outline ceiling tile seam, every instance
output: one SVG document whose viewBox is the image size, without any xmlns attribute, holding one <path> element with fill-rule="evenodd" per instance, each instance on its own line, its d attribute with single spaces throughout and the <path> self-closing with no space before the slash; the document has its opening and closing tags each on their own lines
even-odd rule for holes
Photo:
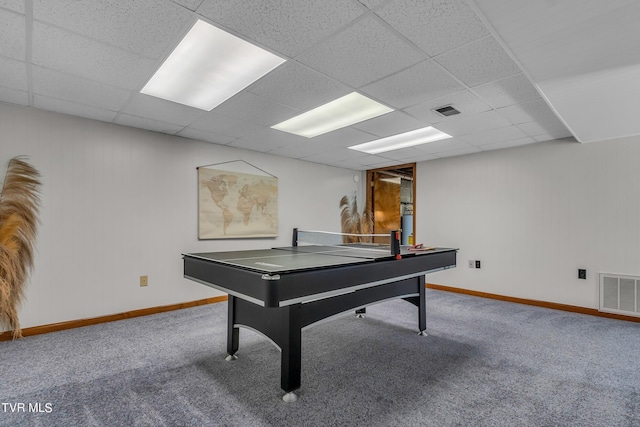
<svg viewBox="0 0 640 427">
<path fill-rule="evenodd" d="M 537 98 L 528 99 L 524 101 L 520 102 L 514 102 L 513 104 L 498 106 L 494 105 L 485 98 L 476 92 L 475 88 L 476 88 L 490 84 L 493 84 L 505 80 L 509 79 L 519 74 L 524 74 L 518 71 L 517 73 L 507 76 L 485 83 L 480 84 L 472 87 L 468 89 L 468 90 L 481 99 L 486 103 L 494 110 L 511 106 L 518 105 L 524 102 L 529 102 L 540 98 L 540 96 Z M 533 85 L 527 78 L 529 83 Z M 539 91 L 535 91 L 540 95 Z"/>
<path fill-rule="evenodd" d="M 533 123 L 538 123 L 538 121 L 536 120 L 520 123 L 515 123 L 511 120 L 502 112 L 499 110 L 505 110 L 511 107 L 529 103 L 535 100 L 530 100 L 516 103 L 508 106 L 496 108 L 492 107 L 492 111 L 493 111 L 501 117 L 510 123 L 515 126 L 519 124 L 535 122 Z M 557 119 L 558 116 L 553 109 L 552 112 Z M 549 103 L 545 100 L 545 104 L 549 107 Z M 488 101 L 484 100 L 489 104 Z M 540 99 L 539 97 L 535 99 Z M 485 99 L 481 97 L 483 100 Z"/>
<path fill-rule="evenodd" d="M 25 59 L 19 59 L 15 57 L 3 55 L 0 54 L 0 59 L 5 59 L 22 63 L 26 63 Z M 26 55 L 25 56 L 26 58 Z"/>
<path fill-rule="evenodd" d="M 224 134 L 223 132 L 215 131 L 211 131 L 204 130 L 197 128 L 190 128 L 194 123 L 204 118 L 209 112 L 203 111 L 203 114 L 199 115 L 197 119 L 182 127 L 176 134 L 177 134 L 183 131 L 191 130 L 204 133 L 209 133 L 213 132 L 218 135 L 228 138 L 230 138 L 233 140 L 229 142 L 224 144 L 218 144 L 221 145 L 227 145 L 231 144 L 237 140 L 243 138 Z M 176 126 L 180 126 L 179 124 Z"/>
<path fill-rule="evenodd" d="M 6 8 L 0 6 L 0 11 L 4 13 L 21 17 L 25 17 L 26 13 L 26 7 L 25 9 L 25 13 L 20 12 L 15 10 L 13 10 Z M 25 0 L 23 1 L 27 1 L 29 0 Z"/>
<path fill-rule="evenodd" d="M 536 123 L 537 125 L 537 122 L 533 121 L 528 121 L 530 122 L 525 122 L 512 125 L 516 127 L 526 135 L 532 138 L 536 136 L 543 135 L 546 133 L 543 131 L 540 133 L 536 133 L 532 135 L 532 134 L 526 131 L 519 126 L 532 123 Z M 541 128 L 544 126 L 540 125 Z"/>
<path fill-rule="evenodd" d="M 521 74 L 520 72 L 516 72 L 507 76 L 474 86 L 469 86 L 468 89 L 475 96 L 479 98 L 489 105 L 492 109 L 496 111 L 500 108 L 504 108 L 505 107 L 497 107 L 495 106 L 476 91 L 475 88 L 488 84 L 497 82 L 506 79 L 510 78 L 516 75 Z M 516 105 L 521 102 L 518 102 L 511 105 Z"/>
<path fill-rule="evenodd" d="M 442 71 L 453 79 L 467 90 L 471 91 L 472 87 L 467 84 L 450 71 L 439 62 L 436 60 L 440 57 L 448 53 L 464 47 L 470 44 L 483 40 L 492 36 L 489 34 L 463 44 L 434 56 L 426 60 L 430 61 Z M 416 106 L 425 102 L 423 99 L 422 101 L 415 103 L 417 104 L 408 105 L 402 108 L 403 110 L 409 108 Z M 502 77 L 498 79 L 492 80 L 482 84 L 486 84 L 497 81 L 503 78 L 507 78 L 519 73 L 514 73 L 513 75 Z M 472 91 L 474 96 L 478 97 L 484 101 L 484 98 L 480 96 L 474 91 Z M 377 81 L 389 77 L 385 76 Z M 451 92 L 451 94 L 456 93 L 461 91 L 457 91 L 455 92 Z M 493 108 L 488 102 L 488 104 Z M 371 84 L 376 82 L 372 82 Z"/>
<path fill-rule="evenodd" d="M 580 141 L 573 130 L 568 125 L 562 117 L 558 113 L 553 105 L 549 101 L 545 94 L 541 90 L 530 74 L 528 70 L 511 50 L 504 40 L 495 29 L 479 6 L 477 4 L 475 0 L 467 0 L 467 3 L 486 27 L 494 38 L 511 59 L 522 71 L 525 76 L 544 100 L 547 105 L 558 119 L 562 122 L 565 127 L 579 143 Z"/>
<path fill-rule="evenodd" d="M 326 78 L 339 85 L 351 89 L 350 91 L 345 93 L 345 95 L 349 93 L 354 91 L 358 91 L 358 89 L 329 75 L 310 66 L 301 62 L 294 58 L 292 58 L 281 65 L 283 66 L 287 63 L 294 63 L 298 66 L 303 67 Z M 257 84 L 260 80 L 268 76 L 273 72 L 276 72 L 277 68 L 259 79 L 246 88 L 247 92 L 257 95 L 259 95 L 259 93 L 253 91 L 253 86 Z M 297 107 L 286 104 L 282 104 L 290 107 L 300 109 Z M 309 110 L 313 109 L 323 104 L 321 104 L 314 107 L 310 107 Z"/>
<path fill-rule="evenodd" d="M 142 53 L 131 50 L 126 49 L 121 46 L 116 45 L 96 38 L 91 36 L 86 35 L 52 23 L 42 20 L 33 17 L 33 23 L 36 23 L 59 30 L 65 33 L 75 35 L 99 44 L 133 55 L 143 58 L 155 61 L 156 58 L 142 54 Z"/>
<path fill-rule="evenodd" d="M 25 51 L 26 73 L 28 98 L 27 99 L 28 106 L 33 107 L 34 105 L 33 80 L 32 64 L 33 42 L 33 5 L 32 0 L 25 0 L 24 4 L 25 6 Z"/>
<path fill-rule="evenodd" d="M 412 41 L 409 39 L 392 25 L 386 21 L 376 13 L 374 11 L 373 15 L 376 19 L 390 30 L 394 34 L 400 38 L 406 43 L 410 46 L 418 53 L 423 56 L 424 56 L 423 60 L 433 58 L 428 53 L 418 46 Z M 371 84 L 372 82 L 366 83 Z M 423 61 L 419 61 L 419 63 Z"/>
<path fill-rule="evenodd" d="M 502 77 L 474 86 L 470 86 L 463 81 L 436 60 L 438 57 L 448 52 L 458 49 L 467 45 L 491 36 L 492 35 L 487 35 L 468 43 L 466 43 L 434 57 L 428 60 L 432 61 L 439 68 L 458 83 L 465 88 L 464 90 L 468 91 L 491 107 L 492 110 L 497 112 L 497 109 L 488 101 L 474 90 L 474 88 L 491 83 L 512 77 L 520 73 L 520 71 L 514 73 L 507 76 Z M 414 115 L 407 112 L 405 110 L 421 104 L 425 102 L 425 99 L 414 104 L 403 107 L 402 111 L 417 119 L 420 119 Z M 446 96 L 463 91 L 456 91 L 444 96 Z M 437 99 L 442 97 L 438 97 Z"/>
<path fill-rule="evenodd" d="M 423 63 L 426 62 L 433 62 L 433 58 L 426 58 L 420 61 L 409 65 L 403 68 L 377 79 L 371 81 L 359 87 L 361 88 L 358 89 L 361 89 L 367 86 L 371 86 L 376 84 L 385 79 L 392 77 L 413 67 Z M 407 107 L 402 107 L 405 108 Z"/>
<path fill-rule="evenodd" d="M 296 110 L 294 117 L 303 113 L 304 111 L 297 107 L 292 106 L 279 101 L 277 101 L 267 96 L 247 91 L 252 95 L 268 101 L 271 103 L 275 104 Z M 245 89 L 242 91 L 237 93 L 220 104 L 210 111 L 218 115 L 238 120 L 238 118 L 231 115 L 225 114 L 220 112 L 216 112 L 216 108 L 224 106 L 224 104 L 231 100 L 238 95 L 242 94 Z M 255 124 L 262 126 L 266 126 L 263 124 L 254 122 L 247 120 L 247 122 Z M 288 119 L 284 119 L 276 123 L 272 123 L 274 125 Z M 253 83 L 257 83 L 260 79 L 259 79 Z M 269 127 L 273 125 L 266 125 Z"/>
<path fill-rule="evenodd" d="M 437 62 L 435 58 L 428 59 L 437 67 L 456 82 L 461 85 L 464 89 L 451 92 L 445 95 L 439 96 L 430 100 L 434 100 L 437 99 L 466 90 L 470 90 L 472 88 L 461 80 L 454 74 Z M 403 107 L 402 110 L 408 109 L 424 103 L 425 99 L 420 101 L 414 104 L 408 105 Z M 478 95 L 474 93 L 475 97 Z"/>
<path fill-rule="evenodd" d="M 182 8 L 187 11 L 191 12 L 195 12 L 202 4 L 205 0 L 200 0 L 200 1 L 197 6 L 193 9 L 188 8 L 188 7 L 173 0 L 170 1 L 175 4 L 177 6 Z"/>
<path fill-rule="evenodd" d="M 217 115 L 225 118 L 229 118 L 235 120 L 242 120 L 248 123 L 256 125 L 267 128 L 271 128 L 270 127 L 288 119 L 281 120 L 277 122 L 270 125 L 265 125 L 265 124 L 250 120 L 246 118 L 241 118 L 228 114 L 221 113 L 216 111 L 217 108 L 224 105 L 224 103 L 228 101 L 233 99 L 233 97 L 241 93 L 240 91 L 239 93 L 233 96 L 221 104 L 217 107 L 210 111 L 206 111 L 203 113 L 213 113 Z M 260 95 L 251 93 L 253 96 L 258 96 L 271 102 L 276 104 L 290 108 L 294 108 L 298 111 L 293 117 L 302 114 L 302 110 L 295 108 L 279 102 L 267 97 Z M 189 126 L 198 121 L 198 120 L 203 117 L 199 116 L 196 120 L 191 121 L 188 126 Z"/>
<path fill-rule="evenodd" d="M 467 46 L 473 43 L 492 37 L 492 35 L 486 35 L 470 42 L 461 45 L 453 49 L 447 51 L 435 56 L 432 58 L 434 62 L 438 67 L 449 75 L 453 78 L 459 83 L 468 89 L 474 88 L 459 78 L 457 76 L 441 63 L 437 59 L 451 52 L 458 50 Z M 502 79 L 504 77 L 500 77 L 484 83 L 476 85 L 475 86 L 478 86 L 486 84 Z M 520 73 L 517 72 L 505 77 L 510 77 L 511 76 Z"/>
<path fill-rule="evenodd" d="M 372 9 L 369 8 L 359 0 L 352 0 L 353 4 L 361 9 L 365 13 L 370 12 Z"/>
<path fill-rule="evenodd" d="M 73 74 L 63 71 L 57 69 L 51 68 L 36 64 L 35 65 L 30 63 L 29 65 L 34 66 L 37 68 L 54 72 L 54 73 L 63 75 L 71 77 L 77 81 L 82 81 L 90 83 L 96 84 L 110 88 L 114 88 L 128 92 L 134 92 L 130 89 L 126 88 L 120 86 L 91 79 L 84 76 Z M 34 94 L 48 96 L 38 92 L 34 90 Z M 112 111 L 118 111 L 116 110 L 109 110 Z"/>
<path fill-rule="evenodd" d="M 291 58 L 296 60 L 296 62 L 301 63 L 297 58 L 301 57 L 307 53 L 312 51 L 319 46 L 329 41 L 367 17 L 375 14 L 364 5 L 360 5 L 364 8 L 362 14 L 337 29 L 330 34 L 321 39 L 317 40 L 317 41 L 301 51 Z"/>
<path fill-rule="evenodd" d="M 358 0 L 356 0 L 368 9 L 375 12 L 375 11 L 383 8 L 388 4 L 394 1 L 396 0 L 385 0 L 381 1 L 378 5 L 374 6 L 371 8 L 369 8 Z"/>
<path fill-rule="evenodd" d="M 35 96 L 63 102 L 80 106 L 89 107 L 93 109 L 100 110 L 113 113 L 116 113 L 120 110 L 109 109 L 111 108 L 98 107 L 94 105 L 73 101 L 66 99 L 48 95 L 36 92 L 32 92 L 32 96 L 36 97 Z"/>
</svg>

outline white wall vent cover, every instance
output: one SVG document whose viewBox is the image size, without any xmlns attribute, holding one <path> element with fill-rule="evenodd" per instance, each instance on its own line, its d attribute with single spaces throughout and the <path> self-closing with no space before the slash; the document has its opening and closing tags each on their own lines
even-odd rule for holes
<svg viewBox="0 0 640 427">
<path fill-rule="evenodd" d="M 600 273 L 600 298 L 599 311 L 640 317 L 640 276 L 620 275 L 616 274 Z"/>
</svg>

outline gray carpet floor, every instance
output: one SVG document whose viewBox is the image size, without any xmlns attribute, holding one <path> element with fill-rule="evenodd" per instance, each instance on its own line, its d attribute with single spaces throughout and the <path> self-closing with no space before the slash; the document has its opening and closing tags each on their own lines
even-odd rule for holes
<svg viewBox="0 0 640 427">
<path fill-rule="evenodd" d="M 315 325 L 303 331 L 302 382 L 297 403 L 283 403 L 279 386 L 279 352 L 268 340 L 253 332 L 241 328 L 239 360 L 225 363 L 225 340 L 226 302 L 0 343 L 0 426 L 473 426 L 640 426 L 640 324 L 576 314 L 438 291 L 427 290 L 429 337 L 417 336 L 417 308 L 399 299 L 371 306 L 365 320 L 346 313 Z"/>
</svg>

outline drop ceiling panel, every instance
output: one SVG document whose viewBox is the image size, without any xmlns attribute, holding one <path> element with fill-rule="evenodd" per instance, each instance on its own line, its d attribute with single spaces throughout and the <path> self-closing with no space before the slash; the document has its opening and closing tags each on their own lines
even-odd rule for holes
<svg viewBox="0 0 640 427">
<path fill-rule="evenodd" d="M 39 109 L 54 111 L 75 116 L 83 117 L 95 120 L 106 121 L 110 122 L 115 119 L 116 113 L 113 111 L 107 110 L 85 105 L 62 100 L 45 97 L 44 96 L 34 95 L 34 106 Z"/>
<path fill-rule="evenodd" d="M 493 37 L 487 37 L 445 53 L 435 58 L 436 61 L 466 84 L 471 87 L 483 84 L 498 79 L 519 73 L 521 71 L 515 63 L 496 41 Z"/>
<path fill-rule="evenodd" d="M 46 109 L 223 144 L 270 152 L 278 155 L 311 158 L 314 162 L 359 169 L 448 154 L 452 155 L 574 135 L 584 141 L 609 139 L 617 136 L 640 135 L 640 18 L 640 2 L 633 0 L 571 0 L 539 2 L 524 0 L 334 0 L 311 2 L 272 0 L 253 2 L 206 0 L 106 0 L 101 2 L 0 0 L 0 101 Z M 140 95 L 139 90 L 196 19 L 203 19 L 288 59 L 288 61 L 209 113 L 165 101 Z M 270 125 L 354 91 L 358 91 L 397 109 L 393 113 L 310 139 L 268 129 Z M 429 125 L 460 137 L 385 156 L 357 154 L 345 147 Z M 462 114 L 446 118 L 432 110 L 450 104 Z"/>
<path fill-rule="evenodd" d="M 349 87 L 314 70 L 294 61 L 287 61 L 276 69 L 248 88 L 249 92 L 266 97 L 276 102 L 302 110 L 307 110 L 324 104 L 347 94 L 353 91 Z"/>
<path fill-rule="evenodd" d="M 420 153 L 420 154 L 403 159 L 400 160 L 401 163 L 405 163 L 420 162 L 432 160 L 439 158 L 436 154 L 434 154 Z"/>
<path fill-rule="evenodd" d="M 486 144 L 479 147 L 482 151 L 486 151 L 514 147 L 528 144 L 536 142 L 536 140 L 530 137 L 526 137 L 522 138 L 492 143 L 490 144 Z"/>
<path fill-rule="evenodd" d="M 568 131 L 564 130 L 560 131 L 561 130 L 553 131 L 553 130 L 548 133 L 542 134 L 537 135 L 532 137 L 535 141 L 540 142 L 559 139 L 571 140 L 576 141 L 573 137 Z"/>
<path fill-rule="evenodd" d="M 258 132 L 264 129 L 264 126 L 247 122 L 229 117 L 219 115 L 214 112 L 208 112 L 195 121 L 190 125 L 190 128 L 205 131 L 209 131 L 230 137 L 238 138 Z"/>
<path fill-rule="evenodd" d="M 546 97 L 551 100 L 555 108 L 571 129 L 578 140 L 582 142 L 589 142 L 607 139 L 615 136 L 622 137 L 640 134 L 640 122 L 638 118 L 640 111 L 640 64 L 615 70 L 615 72 L 597 72 L 577 77 L 542 83 L 540 87 Z M 637 56 L 640 62 L 640 53 Z"/>
<path fill-rule="evenodd" d="M 157 59 L 167 54 L 167 46 L 171 46 L 177 38 L 181 37 L 194 20 L 192 13 L 172 2 L 152 0 L 103 0 L 99 2 L 68 0 L 33 0 L 33 13 L 34 19 L 54 25 L 126 50 Z"/>
<path fill-rule="evenodd" d="M 481 151 L 479 148 L 475 147 L 470 147 L 468 148 L 464 148 L 458 149 L 442 152 L 440 152 L 437 154 L 439 158 L 442 158 L 458 156 L 477 153 Z"/>
<path fill-rule="evenodd" d="M 25 19 L 24 15 L 11 12 L 0 9 L 0 56 L 4 56 L 24 61 L 26 57 L 25 24 Z"/>
<path fill-rule="evenodd" d="M 498 109 L 499 113 L 513 124 L 518 124 L 533 121 L 541 121 L 548 122 L 552 121 L 560 125 L 562 124 L 553 113 L 543 99 L 539 99 L 531 101 Z"/>
<path fill-rule="evenodd" d="M 186 126 L 200 118 L 206 113 L 202 110 L 176 103 L 167 101 L 148 95 L 137 93 L 122 111 L 126 114 L 158 121 L 162 121 L 179 126 Z"/>
<path fill-rule="evenodd" d="M 511 123 L 506 119 L 494 111 L 485 112 L 473 115 L 461 115 L 448 117 L 448 120 L 436 124 L 434 127 L 452 136 L 457 136 L 480 132 L 486 130 L 509 126 Z"/>
<path fill-rule="evenodd" d="M 389 23 L 429 55 L 434 56 L 485 36 L 489 35 L 489 32 L 472 10 L 461 0 L 413 0 L 409 1 L 401 0 L 396 0 L 388 3 L 375 12 L 382 18 Z"/>
<path fill-rule="evenodd" d="M 367 15 L 343 31 L 295 59 L 349 85 L 355 87 L 360 87 L 424 60 L 427 56 L 422 52 L 418 51 L 414 46 L 398 35 L 382 22 L 371 15 Z"/>
<path fill-rule="evenodd" d="M 190 128 L 186 128 L 177 133 L 177 135 L 182 137 L 187 138 L 204 141 L 217 144 L 224 145 L 229 144 L 237 138 L 230 137 L 213 132 L 205 131 Z"/>
<path fill-rule="evenodd" d="M 459 91 L 466 88 L 433 61 L 426 60 L 397 73 L 362 88 L 363 92 L 370 95 L 376 99 L 396 108 L 403 108 Z"/>
<path fill-rule="evenodd" d="M 524 74 L 520 73 L 506 78 L 482 85 L 474 87 L 474 90 L 480 97 L 494 108 L 500 108 L 540 98 L 539 94 Z"/>
<path fill-rule="evenodd" d="M 264 152 L 268 152 L 284 146 L 288 146 L 294 144 L 303 144 L 309 141 L 305 138 L 290 134 L 282 134 L 282 132 L 268 128 L 266 128 L 258 132 L 235 140 L 229 144 L 230 146 Z"/>
<path fill-rule="evenodd" d="M 271 154 L 297 159 L 317 154 L 326 151 L 328 151 L 326 147 L 323 147 L 315 144 L 300 142 L 299 143 L 287 145 L 283 147 L 280 147 L 268 152 Z"/>
<path fill-rule="evenodd" d="M 0 86 L 21 91 L 27 91 L 26 64 L 27 63 L 13 59 L 0 56 Z"/>
<path fill-rule="evenodd" d="M 173 134 L 177 133 L 183 127 L 164 122 L 125 114 L 121 114 L 116 118 L 115 122 L 122 125 L 150 130 L 162 133 Z"/>
<path fill-rule="evenodd" d="M 34 44 L 33 53 L 33 62 L 38 65 L 81 77 L 131 90 L 137 90 L 142 87 L 142 83 L 155 71 L 156 61 L 150 60 L 120 49 L 53 27 L 34 22 L 33 35 Z"/>
<path fill-rule="evenodd" d="M 418 120 L 403 112 L 399 111 L 394 111 L 358 124 L 353 127 L 373 135 L 376 137 L 385 137 L 406 132 L 428 126 L 424 121 Z"/>
<path fill-rule="evenodd" d="M 335 147 L 347 147 L 370 141 L 377 138 L 376 136 L 366 132 L 357 129 L 353 127 L 347 127 L 330 132 L 313 138 L 308 140 L 310 144 L 317 145 L 321 147 L 326 147 L 330 148 Z"/>
<path fill-rule="evenodd" d="M 373 157 L 364 153 L 353 150 L 346 148 L 342 148 L 338 147 L 331 150 L 332 151 L 323 152 L 316 154 L 304 157 L 303 160 L 310 161 L 318 163 L 322 163 L 335 160 L 340 159 L 339 161 L 343 161 L 347 160 L 350 161 L 358 158 L 369 157 Z M 336 157 L 336 153 L 338 154 Z"/>
<path fill-rule="evenodd" d="M 549 123 L 537 122 L 529 122 L 518 124 L 517 127 L 519 128 L 529 136 L 535 136 L 537 140 L 544 140 L 542 139 L 537 139 L 545 135 L 553 135 L 557 138 L 565 138 L 571 136 L 571 133 L 561 124 L 556 121 Z M 553 139 L 555 138 L 549 137 L 547 139 Z"/>
<path fill-rule="evenodd" d="M 6 9 L 25 14 L 24 0 L 0 0 L 0 8 L 4 8 Z"/>
<path fill-rule="evenodd" d="M 414 148 L 419 151 L 426 154 L 435 154 L 439 155 L 439 153 L 451 151 L 456 150 L 466 150 L 474 148 L 471 144 L 456 138 L 449 138 L 451 139 L 440 140 L 425 144 L 415 146 Z"/>
<path fill-rule="evenodd" d="M 411 147 L 399 149 L 377 154 L 379 157 L 392 160 L 403 161 L 423 156 L 432 156 L 416 149 L 417 148 Z M 415 160 L 411 160 L 412 163 Z"/>
<path fill-rule="evenodd" d="M 417 118 L 433 124 L 445 121 L 451 117 L 446 117 L 434 111 L 434 109 L 444 106 L 451 105 L 465 115 L 471 115 L 491 110 L 491 106 L 469 91 L 467 90 L 458 92 L 439 98 L 427 101 L 417 105 L 404 109 L 404 111 Z"/>
<path fill-rule="evenodd" d="M 190 10 L 195 11 L 197 8 L 202 2 L 202 0 L 170 0 L 177 4 L 181 5 L 189 9 Z"/>
<path fill-rule="evenodd" d="M 640 111 L 637 93 L 633 93 L 638 84 L 637 78 L 640 47 L 640 2 L 633 0 L 592 1 L 570 0 L 559 2 L 534 2 L 526 0 L 516 0 L 506 3 L 493 0 L 473 0 L 477 10 L 499 35 L 504 45 L 519 62 L 549 103 L 579 141 L 586 142 L 640 134 L 640 122 L 634 119 Z"/>
<path fill-rule="evenodd" d="M 250 122 L 270 127 L 301 113 L 300 110 L 278 103 L 272 101 L 264 97 L 246 92 L 237 95 L 226 101 L 215 109 L 216 113 L 222 115 L 246 120 Z"/>
<path fill-rule="evenodd" d="M 0 102 L 4 102 L 14 104 L 26 106 L 28 105 L 28 92 L 11 89 L 3 87 L 0 87 Z"/>
<path fill-rule="evenodd" d="M 499 128 L 467 135 L 459 136 L 458 139 L 469 143 L 475 146 L 485 145 L 493 143 L 517 139 L 522 138 L 526 138 L 527 136 L 524 132 L 515 126 L 509 126 L 507 127 Z"/>
<path fill-rule="evenodd" d="M 205 0 L 197 10 L 197 12 L 231 30 L 274 50 L 290 57 L 294 57 L 322 39 L 328 36 L 362 14 L 364 10 L 353 1 L 329 0 L 318 1 L 276 0 L 270 0 L 257 2 Z"/>
<path fill-rule="evenodd" d="M 398 164 L 398 161 L 395 160 L 385 159 L 381 157 L 373 155 L 368 155 L 356 158 L 346 161 L 341 164 L 336 164 L 336 166 L 353 168 L 354 169 L 370 169 L 381 168 Z"/>
<path fill-rule="evenodd" d="M 540 2 L 524 0 L 515 0 L 507 2 L 496 0 L 474 0 L 481 12 L 500 35 L 509 50 L 517 57 L 533 79 L 539 82 L 632 65 L 637 63 L 637 53 L 640 46 L 640 30 L 638 24 L 640 17 L 640 3 L 636 0 L 568 0 L 549 2 Z"/>
<path fill-rule="evenodd" d="M 33 93 L 39 95 L 71 102 L 76 104 L 91 105 L 98 108 L 114 111 L 120 110 L 125 104 L 131 92 L 117 87 L 107 85 L 91 80 L 80 78 L 45 68 L 34 66 L 32 67 L 33 81 Z"/>
</svg>

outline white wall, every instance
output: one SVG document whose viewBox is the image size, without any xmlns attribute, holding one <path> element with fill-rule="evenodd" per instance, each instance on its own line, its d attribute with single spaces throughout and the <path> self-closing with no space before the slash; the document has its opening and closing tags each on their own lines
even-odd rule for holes
<svg viewBox="0 0 640 427">
<path fill-rule="evenodd" d="M 593 308 L 598 308 L 598 272 L 640 275 L 640 137 L 622 139 L 586 144 L 564 141 L 553 141 L 514 148 L 420 163 L 417 167 L 417 242 L 460 248 L 457 269 L 427 276 L 428 282 L 497 294 Z M 481 260 L 483 267 L 479 270 L 468 268 L 468 260 Z M 587 268 L 587 280 L 577 279 L 577 268 Z"/>
<path fill-rule="evenodd" d="M 362 187 L 352 179 L 357 172 L 242 150 L 48 112 L 0 104 L 0 181 L 4 179 L 7 161 L 15 155 L 28 155 L 31 162 L 42 174 L 42 207 L 35 265 L 27 290 L 27 300 L 20 312 L 21 327 L 28 327 L 129 311 L 137 309 L 190 301 L 220 295 L 217 291 L 183 278 L 181 253 L 188 252 L 262 248 L 289 245 L 293 227 L 340 231 L 339 199 L 358 190 L 358 199 L 362 200 Z M 197 240 L 197 166 L 242 159 L 279 178 L 279 237 L 275 239 Z M 149 287 L 139 288 L 140 275 L 149 275 Z"/>
</svg>

